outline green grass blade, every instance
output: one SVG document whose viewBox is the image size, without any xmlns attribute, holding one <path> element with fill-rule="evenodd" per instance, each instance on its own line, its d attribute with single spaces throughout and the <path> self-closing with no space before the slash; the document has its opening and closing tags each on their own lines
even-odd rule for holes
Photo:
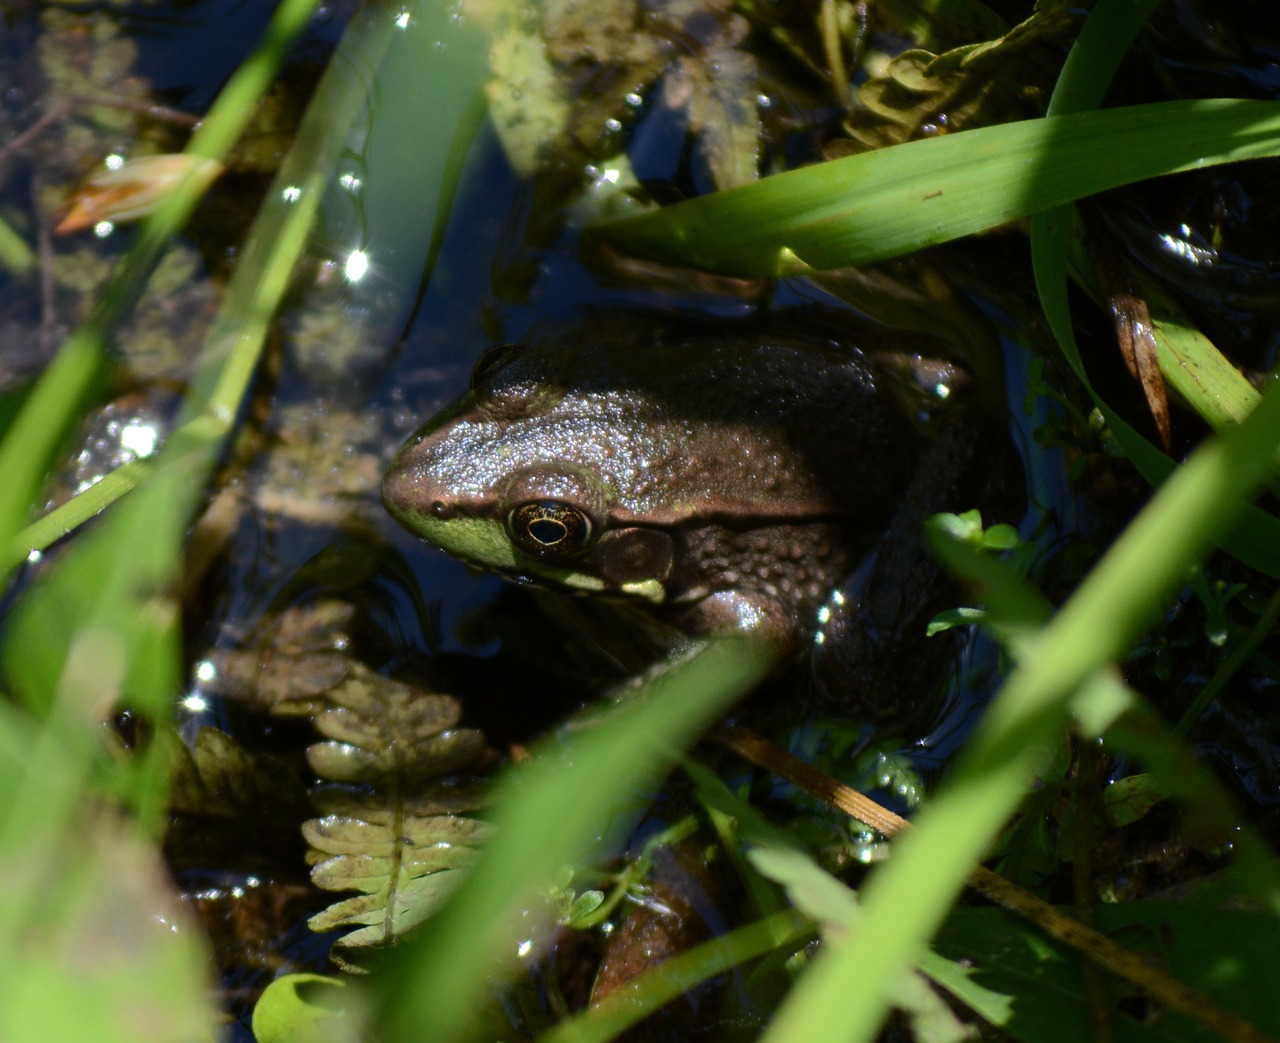
<svg viewBox="0 0 1280 1043">
<path fill-rule="evenodd" d="M 459 141 L 468 141 L 484 113 L 473 104 L 484 71 L 482 34 L 468 25 L 455 25 L 444 8 L 425 10 L 420 23 L 405 27 L 385 8 L 371 5 L 356 16 L 311 100 L 294 144 L 279 171 L 248 236 L 207 345 L 194 395 L 183 414 L 191 418 L 173 439 L 221 438 L 229 431 L 256 372 L 268 327 L 284 294 L 318 212 L 324 207 L 337 164 L 348 148 L 352 127 L 360 127 L 371 151 L 387 136 L 405 142 L 401 129 L 424 95 L 437 98 L 435 133 L 404 162 L 377 161 L 376 167 L 388 175 L 365 189 L 364 227 L 353 232 L 369 237 L 401 267 L 380 274 L 395 285 L 412 287 L 423 259 L 410 248 L 413 230 L 436 221 L 441 228 L 449 208 L 449 192 L 461 171 Z M 11 561 L 48 546 L 135 488 L 152 470 L 151 460 L 128 464 L 25 528 L 11 545 Z M 425 63 L 420 60 L 424 39 L 447 38 L 448 48 Z M 370 90 L 387 77 L 398 89 Z M 435 175 L 421 185 L 424 168 Z M 205 149 L 221 142 L 203 139 Z"/>
<path fill-rule="evenodd" d="M 1031 249 L 1037 289 L 1043 310 L 1062 352 L 1104 416 L 1114 435 L 1144 477 L 1155 486 L 1166 479 L 1174 467 L 1173 461 L 1140 434 L 1099 396 L 1088 378 L 1076 345 L 1067 298 L 1068 275 L 1074 211 L 1067 203 L 1031 217 Z M 1127 46 L 1144 23 L 1157 0 L 1143 0 L 1139 3 L 1101 3 L 1088 21 L 1066 63 L 1048 110 L 1053 114 L 1105 115 L 1078 111 L 1098 105 Z M 1220 354 L 1156 309 L 1162 373 L 1216 426 L 1235 421 L 1256 399 L 1256 395 Z M 1220 534 L 1221 545 L 1239 560 L 1273 577 L 1280 576 L 1280 520 L 1250 505 L 1235 532 Z"/>
<path fill-rule="evenodd" d="M 1029 120 L 907 143 L 770 177 L 757 183 L 600 226 L 595 230 L 628 250 L 679 259 L 693 266 L 745 277 L 865 264 L 986 230 L 1066 202 L 1140 180 L 1186 169 L 1280 154 L 1280 102 L 1227 99 L 1166 102 Z"/>
<path fill-rule="evenodd" d="M 4 581 L 15 563 L 31 548 L 15 547 L 15 541 L 55 455 L 103 375 L 107 348 L 119 324 L 127 317 L 168 244 L 188 220 L 208 184 L 208 177 L 186 177 L 166 202 L 140 226 L 137 239 L 120 267 L 114 272 L 90 319 L 71 336 L 41 377 L 0 447 L 0 487 L 6 491 L 0 502 L 0 582 Z M 284 0 L 273 16 L 259 46 L 230 79 L 189 144 L 188 153 L 221 160 L 253 115 L 257 101 L 278 71 L 291 44 L 308 23 L 318 0 Z"/>
<path fill-rule="evenodd" d="M 1146 288 L 1143 293 L 1150 310 L 1160 368 L 1169 384 L 1216 430 L 1238 423 L 1256 406 L 1260 393 L 1218 350 L 1201 331 L 1171 309 L 1154 288 Z"/>
<path fill-rule="evenodd" d="M 161 831 L 165 812 L 165 762 L 160 747 L 141 744 L 129 758 L 109 758 L 103 740 L 103 723 L 119 700 L 141 711 L 144 720 L 162 722 L 181 683 L 179 614 L 170 594 L 185 534 L 227 425 L 209 432 L 207 424 L 166 445 L 145 488 L 27 590 L 8 619 L 3 650 L 6 682 L 15 699 L 0 716 L 0 851 L 10 871 L 7 899 L 0 903 L 0 962 L 22 971 L 10 980 L 25 1002 L 5 1008 L 0 1036 L 15 1040 L 83 1037 L 86 1032 L 104 1040 L 137 1038 L 139 1024 L 157 1041 L 213 1038 L 205 951 L 199 929 L 176 923 L 155 853 L 141 842 Z M 184 223 L 204 186 L 190 180 L 143 227 L 125 263 L 117 270 L 90 321 L 73 335 L 31 390 L 0 448 L 0 476 L 7 490 L 0 516 L 0 542 L 9 568 L 27 548 L 14 546 L 14 536 L 56 450 L 102 371 L 107 345 L 118 323 L 127 315 L 168 242 Z M 254 56 L 232 78 L 191 145 L 197 154 L 223 150 L 238 136 L 289 47 L 311 16 L 315 0 L 284 0 Z M 134 815 L 115 824 L 105 808 L 120 806 Z"/>
<path fill-rule="evenodd" d="M 734 930 L 678 954 L 648 970 L 623 989 L 581 1012 L 563 1020 L 550 1031 L 539 1036 L 537 1043 L 602 1043 L 614 1039 L 669 1002 L 684 995 L 715 976 L 778 948 L 780 935 L 784 946 L 798 947 L 814 934 L 813 927 L 805 918 L 789 909 Z"/>
<path fill-rule="evenodd" d="M 0 266 L 6 269 L 15 276 L 23 276 L 32 271 L 36 265 L 35 253 L 26 242 L 7 222 L 0 218 Z"/>
<path fill-rule="evenodd" d="M 1048 107 L 1049 115 L 1058 115 L 1096 109 L 1104 97 L 1116 70 L 1132 42 L 1161 0 L 1104 0 L 1095 6 L 1065 62 Z"/>
<path fill-rule="evenodd" d="M 1215 537 L 1219 537 L 1234 520 L 1247 496 L 1268 476 L 1272 455 L 1280 445 L 1280 388 L 1266 392 L 1257 408 L 1243 424 L 1204 445 L 1165 485 L 1029 649 L 992 706 L 944 789 L 917 819 L 917 825 L 895 850 L 895 859 L 872 877 L 864 891 L 865 924 L 855 940 L 825 950 L 785 1003 L 765 1039 L 872 1039 L 885 1013 L 885 992 L 898 973 L 917 958 L 960 890 L 971 866 L 984 852 L 1021 799 L 1065 721 L 1069 698 L 1083 682 L 1126 650 Z"/>
<path fill-rule="evenodd" d="M 638 793 L 657 782 L 674 765 L 683 749 L 739 696 L 760 680 L 776 661 L 777 650 L 758 641 L 728 637 L 706 645 L 641 688 L 628 691 L 623 701 L 590 726 L 578 728 L 569 743 L 543 742 L 531 766 L 510 772 L 499 789 L 493 818 L 498 830 L 476 869 L 450 904 L 407 945 L 375 984 L 383 990 L 380 1036 L 387 1039 L 462 1039 L 484 1004 L 492 974 L 514 962 L 517 943 L 532 930 L 524 911 L 540 905 L 537 893 L 548 886 L 559 866 L 583 854 L 612 818 L 637 805 Z"/>
</svg>

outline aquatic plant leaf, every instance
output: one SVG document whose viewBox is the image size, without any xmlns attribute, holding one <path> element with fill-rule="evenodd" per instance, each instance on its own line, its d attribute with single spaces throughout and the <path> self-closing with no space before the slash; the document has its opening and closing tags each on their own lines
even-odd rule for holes
<svg viewBox="0 0 1280 1043">
<path fill-rule="evenodd" d="M 857 929 L 861 917 L 856 895 L 850 888 L 817 865 L 809 855 L 791 847 L 762 844 L 747 850 L 750 862 L 763 876 L 783 886 L 795 908 L 822 925 L 825 935 L 839 937 Z M 919 972 L 906 971 L 891 986 L 891 1002 L 903 1012 L 912 1025 L 914 1038 L 941 1042 L 973 1038 L 973 1030 L 964 1026 Z M 925 977 L 946 959 L 929 952 L 919 963 L 919 970 Z"/>
<path fill-rule="evenodd" d="M 754 182 L 758 177 L 761 124 L 756 101 L 760 91 L 757 61 L 751 53 L 740 46 L 746 39 L 749 24 L 740 16 L 725 11 L 715 23 L 715 28 L 693 53 L 682 55 L 666 72 L 663 88 L 664 101 L 672 108 L 686 110 L 690 130 L 698 136 L 717 188 L 724 189 Z"/>
<path fill-rule="evenodd" d="M 190 176 L 198 187 L 197 191 L 203 192 L 224 169 L 221 163 L 203 156 L 183 153 L 140 157 L 128 160 L 119 166 L 91 174 L 71 197 L 55 230 L 60 235 L 91 228 L 101 222 L 119 223 L 137 220 L 152 213 Z"/>
<path fill-rule="evenodd" d="M 978 0 L 877 0 L 876 17 L 888 28 L 916 41 L 920 47 L 938 52 L 976 40 L 993 40 L 1002 37 L 1009 29 L 1008 24 L 988 6 Z"/>
<path fill-rule="evenodd" d="M 662 103 L 684 113 L 718 187 L 728 187 L 756 180 L 761 126 L 756 101 L 760 91 L 756 58 L 745 45 L 750 24 L 724 0 L 663 0 L 645 5 L 632 0 L 602 0 L 590 4 L 567 0 L 531 5 L 498 0 L 475 12 L 491 33 L 490 63 L 492 76 L 485 88 L 490 114 L 509 161 L 522 177 L 565 163 L 566 152 L 597 162 L 622 151 L 621 127 L 637 113 L 643 96 L 660 82 Z"/>
<path fill-rule="evenodd" d="M 987 1019 L 1016 1038 L 1039 1043 L 1070 1043 L 1090 1036 L 1089 1005 L 1079 958 L 999 908 L 960 907 L 954 910 L 935 942 L 955 977 L 940 983 Z M 1134 902 L 1100 905 L 1095 912 L 1100 931 L 1144 955 L 1152 962 L 1251 1022 L 1266 1036 L 1274 1036 L 1280 1023 L 1269 982 L 1280 968 L 1274 938 L 1274 920 L 1264 914 L 1205 908 L 1195 903 Z M 1201 1041 L 1217 1037 L 1173 1011 L 1162 1010 L 1158 1026 L 1144 1025 L 1120 1010 L 1112 1012 L 1117 1040 Z"/>
<path fill-rule="evenodd" d="M 351 854 L 360 857 L 374 857 L 368 853 L 383 849 L 392 852 L 397 861 L 429 865 L 436 854 L 449 851 L 449 845 L 473 845 L 483 842 L 492 832 L 486 823 L 453 815 L 436 816 L 409 816 L 394 829 L 391 824 L 370 822 L 351 816 L 332 816 L 310 820 L 303 827 L 304 835 L 316 851 L 335 856 Z"/>
<path fill-rule="evenodd" d="M 194 744 L 190 747 L 174 739 L 171 759 L 170 808 L 173 812 L 211 816 L 232 816 L 252 812 L 269 812 L 272 817 L 296 817 L 300 811 L 311 807 L 303 784 L 281 760 L 262 754 L 250 754 L 234 738 L 215 728 L 205 727 L 198 732 Z"/>
<path fill-rule="evenodd" d="M 461 728 L 383 751 L 374 751 L 347 743 L 329 742 L 310 747 L 307 752 L 308 762 L 316 774 L 335 782 L 360 783 L 378 783 L 396 772 L 408 782 L 460 770 L 475 761 L 485 746 L 484 735 L 474 730 Z"/>
<path fill-rule="evenodd" d="M 535 176 L 549 159 L 553 165 L 563 163 L 566 153 L 597 159 L 618 151 L 621 143 L 615 129 L 630 107 L 625 98 L 645 89 L 661 72 L 669 43 L 645 30 L 634 0 L 599 0 L 591 4 L 567 0 L 531 5 L 514 0 L 496 0 L 473 12 L 490 33 L 490 79 L 485 87 L 490 116 L 510 162 L 521 176 Z"/>
<path fill-rule="evenodd" d="M 1147 773 L 1140 773 L 1119 779 L 1107 785 L 1101 795 L 1111 823 L 1116 827 L 1122 827 L 1140 819 L 1156 806 L 1168 799 L 1170 793 L 1157 776 Z"/>
<path fill-rule="evenodd" d="M 253 1009 L 252 1028 L 256 1043 L 361 1043 L 368 1038 L 358 998 L 345 979 L 307 973 L 285 975 L 272 981 L 263 992 Z"/>
<path fill-rule="evenodd" d="M 287 607 L 268 631 L 257 630 L 240 638 L 241 647 L 217 649 L 210 657 L 214 689 L 219 695 L 268 708 L 273 715 L 287 717 L 310 717 L 328 705 L 327 693 L 341 683 L 352 669 L 352 658 L 342 651 L 350 640 L 349 632 L 354 609 L 350 603 L 333 597 Z"/>
<path fill-rule="evenodd" d="M 1042 113 L 1042 100 L 1058 67 L 1034 47 L 1063 40 L 1075 31 L 1079 20 L 1067 2 L 1040 3 L 1027 19 L 995 39 L 968 37 L 965 43 L 938 55 L 919 47 L 900 52 L 859 87 L 847 124 L 853 142 L 863 148 L 880 148 L 910 140 L 927 133 L 952 132 Z"/>
<path fill-rule="evenodd" d="M 476 760 L 485 747 L 483 735 L 474 729 L 453 729 L 462 714 L 460 704 L 451 697 L 424 692 L 420 689 L 377 675 L 352 661 L 347 679 L 325 694 L 329 705 L 314 718 L 317 729 L 333 741 L 311 746 L 306 753 L 312 769 L 322 777 L 337 782 L 376 784 L 394 779 L 403 787 L 411 787 L 419 782 L 460 771 Z"/>
<path fill-rule="evenodd" d="M 484 805 L 480 780 L 445 778 L 471 767 L 485 750 L 484 736 L 474 729 L 456 728 L 462 708 L 456 699 L 385 678 L 352 660 L 344 680 L 324 695 L 327 706 L 315 716 L 315 726 L 330 740 L 310 747 L 306 754 L 313 770 L 331 783 L 343 783 L 316 791 L 315 803 L 322 816 L 303 823 L 314 885 L 328 890 L 361 892 L 331 905 L 308 922 L 318 932 L 357 927 L 336 942 L 333 960 L 353 970 L 352 951 L 369 946 L 389 944 L 432 915 L 458 886 L 492 832 L 490 824 L 463 815 Z"/>
<path fill-rule="evenodd" d="M 478 857 L 477 847 L 487 841 L 494 829 L 487 823 L 455 814 L 415 815 L 400 807 L 398 814 L 387 815 L 388 807 L 380 805 L 375 794 L 363 797 L 384 820 L 379 822 L 362 819 L 354 815 L 331 815 L 304 823 L 303 832 L 311 848 L 308 858 L 313 862 L 312 879 L 317 886 L 334 891 L 357 891 L 361 894 L 341 900 L 310 919 L 309 926 L 317 933 L 358 926 L 335 943 L 334 961 L 350 969 L 349 951 L 373 945 L 386 945 L 430 917 L 456 889 Z"/>
<path fill-rule="evenodd" d="M 560 139 L 565 132 L 571 115 L 571 107 L 565 88 L 546 54 L 546 50 L 528 5 L 520 5 L 527 13 L 525 17 L 512 17 L 503 20 L 503 28 L 493 36 L 490 52 L 491 77 L 485 88 L 490 116 L 509 161 L 520 176 L 527 177 L 535 173 L 548 143 Z"/>
<path fill-rule="evenodd" d="M 747 856 L 751 864 L 762 876 L 779 884 L 785 889 L 792 905 L 806 916 L 830 930 L 842 934 L 855 924 L 858 914 L 856 893 L 815 864 L 810 856 L 796 849 L 778 844 L 758 844 L 748 849 Z"/>
<path fill-rule="evenodd" d="M 341 949 L 350 950 L 375 945 L 386 945 L 426 920 L 453 894 L 464 879 L 464 874 L 451 871 L 438 871 L 415 876 L 407 876 L 392 887 L 387 887 L 338 902 L 308 921 L 313 930 L 322 931 L 344 926 L 364 925 L 340 938 L 335 945 Z M 336 958 L 341 959 L 345 954 L 340 952 Z"/>
</svg>

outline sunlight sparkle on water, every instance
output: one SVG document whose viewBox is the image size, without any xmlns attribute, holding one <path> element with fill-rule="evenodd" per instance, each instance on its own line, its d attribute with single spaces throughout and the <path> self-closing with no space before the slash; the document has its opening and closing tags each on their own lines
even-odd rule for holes
<svg viewBox="0 0 1280 1043">
<path fill-rule="evenodd" d="M 396 27 L 402 29 L 407 29 L 413 24 L 413 20 L 410 11 L 402 8 L 396 13 L 395 22 Z"/>
<path fill-rule="evenodd" d="M 208 709 L 208 703 L 205 697 L 198 693 L 192 693 L 184 698 L 181 703 L 182 707 L 189 712 L 194 713 L 201 713 Z"/>
<path fill-rule="evenodd" d="M 114 225 L 112 222 L 103 220 L 95 224 L 93 231 L 98 238 L 107 238 L 114 230 Z"/>
<path fill-rule="evenodd" d="M 109 155 L 105 158 L 104 163 L 108 170 L 117 171 L 125 164 L 125 157 L 117 152 Z"/>
<path fill-rule="evenodd" d="M 197 664 L 194 671 L 196 679 L 203 683 L 209 683 L 215 680 L 217 676 L 217 669 L 213 662 L 206 659 Z"/>
<path fill-rule="evenodd" d="M 301 189 L 297 186 L 287 186 L 282 191 L 282 198 L 285 203 L 295 203 L 301 198 Z"/>
<path fill-rule="evenodd" d="M 361 250 L 353 250 L 347 257 L 344 267 L 344 273 L 348 281 L 355 283 L 362 279 L 367 273 L 369 266 L 368 254 Z"/>
<path fill-rule="evenodd" d="M 136 457 L 145 457 L 150 455 L 154 452 L 159 440 L 159 434 L 155 427 L 135 420 L 130 422 L 121 430 L 120 437 L 121 447 L 130 452 Z"/>
</svg>

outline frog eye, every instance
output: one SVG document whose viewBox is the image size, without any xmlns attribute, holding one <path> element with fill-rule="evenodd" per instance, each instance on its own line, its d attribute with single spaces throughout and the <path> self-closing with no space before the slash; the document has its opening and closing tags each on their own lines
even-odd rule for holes
<svg viewBox="0 0 1280 1043">
<path fill-rule="evenodd" d="M 584 548 L 592 535 L 592 524 L 584 512 L 565 502 L 553 500 L 541 500 L 518 505 L 507 514 L 506 524 L 509 536 L 520 549 L 534 557 L 545 558 L 572 554 Z"/>
<path fill-rule="evenodd" d="M 523 346 L 515 343 L 503 343 L 488 348 L 479 356 L 472 369 L 470 381 L 470 388 L 475 389 L 487 380 L 496 370 L 500 368 L 517 353 L 523 350 Z"/>
</svg>

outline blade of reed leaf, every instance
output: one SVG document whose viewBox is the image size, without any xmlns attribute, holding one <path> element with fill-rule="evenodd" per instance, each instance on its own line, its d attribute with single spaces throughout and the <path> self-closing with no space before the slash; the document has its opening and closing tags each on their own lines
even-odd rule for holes
<svg viewBox="0 0 1280 1043">
<path fill-rule="evenodd" d="M 641 794 L 668 772 L 688 745 L 736 699 L 770 671 L 779 651 L 766 643 L 740 638 L 724 638 L 704 645 L 670 669 L 637 688 L 591 724 L 575 728 L 569 741 L 544 741 L 529 765 L 509 772 L 500 786 L 492 818 L 498 830 L 476 869 L 448 906 L 405 946 L 372 984 L 379 990 L 379 1036 L 388 1039 L 462 1039 L 484 1005 L 492 975 L 514 964 L 517 944 L 536 928 L 539 888 L 546 889 L 558 867 L 584 853 L 613 819 L 644 800 Z"/>
<path fill-rule="evenodd" d="M 765 178 L 756 183 L 597 226 L 593 231 L 636 253 L 680 258 L 689 265 L 738 276 L 766 276 L 866 264 L 985 230 L 1088 195 L 1162 174 L 1280 153 L 1280 102 L 1230 99 L 1176 101 L 1046 117 L 902 144 Z"/>
<path fill-rule="evenodd" d="M 1123 653 L 1185 576 L 1185 571 L 1234 520 L 1244 499 L 1269 475 L 1271 457 L 1280 444 L 1280 385 L 1268 391 L 1253 414 L 1241 425 L 1205 444 L 1170 478 L 1029 649 L 986 715 L 943 790 L 918 818 L 916 827 L 864 889 L 865 924 L 852 943 L 828 947 L 786 1001 L 765 1039 L 871 1039 L 885 1014 L 885 988 L 899 970 L 917 957 L 961 887 L 966 876 L 1021 799 L 1065 721 L 1069 697 L 1095 673 Z"/>
<path fill-rule="evenodd" d="M 917 825 L 886 868 L 873 876 L 864 892 L 864 928 L 850 944 L 834 945 L 821 955 L 784 1003 L 765 1040 L 871 1039 L 885 1016 L 887 986 L 922 950 L 962 887 L 966 875 L 1020 801 L 1066 717 L 1068 699 L 1079 686 L 1124 650 L 1214 537 L 1221 538 L 1270 469 L 1269 461 L 1280 440 L 1280 390 L 1272 389 L 1245 423 L 1205 445 L 1166 483 L 1030 648 L 996 699 L 944 789 L 917 819 Z M 1104 0 L 1094 10 L 1070 56 L 1066 69 L 1081 77 L 1086 69 L 1096 86 L 1064 87 L 1064 103 L 1087 104 L 1104 90 L 1125 48 L 1150 13 L 1147 5 Z M 1037 284 L 1057 294 L 1065 312 L 1065 214 L 1056 214 L 1058 263 L 1051 277 L 1037 267 Z M 1042 167 L 1029 176 L 1045 182 L 1057 174 Z"/>
<path fill-rule="evenodd" d="M 781 947 L 799 947 L 816 932 L 808 920 L 792 910 L 784 910 L 703 943 L 650 968 L 626 987 L 603 1001 L 565 1019 L 537 1038 L 537 1043 L 604 1043 L 617 1037 L 672 1000 L 685 995 L 717 975 Z"/>
<path fill-rule="evenodd" d="M 1156 486 L 1170 474 L 1174 462 L 1127 423 L 1098 395 L 1088 378 L 1075 341 L 1067 299 L 1067 283 L 1074 210 L 1064 204 L 1032 217 L 1030 229 L 1032 256 L 1040 302 L 1061 350 L 1097 405 L 1124 450 L 1147 480 Z M 1143 0 L 1139 3 L 1099 5 L 1067 59 L 1049 106 L 1050 114 L 1077 113 L 1099 105 L 1123 53 L 1159 0 Z M 1224 361 L 1215 349 L 1205 351 L 1165 323 L 1158 339 L 1161 370 L 1174 386 L 1183 389 L 1207 418 L 1239 420 L 1239 409 L 1252 404 L 1252 389 L 1242 389 L 1243 378 L 1223 373 Z M 1280 576 L 1280 520 L 1254 506 L 1248 506 L 1236 531 L 1222 534 L 1221 545 L 1241 561 L 1273 577 Z M 1187 364 L 1187 354 L 1195 360 L 1195 372 Z"/>
<path fill-rule="evenodd" d="M 0 486 L 6 493 L 0 500 L 0 584 L 30 548 L 15 546 L 14 538 L 24 523 L 57 450 L 104 372 L 107 347 L 118 327 L 132 309 L 169 242 L 187 222 L 209 181 L 197 172 L 178 185 L 171 197 L 140 226 L 136 241 L 107 284 L 90 319 L 73 333 L 38 381 L 0 446 Z M 187 153 L 220 161 L 252 117 L 257 101 L 275 77 L 289 48 L 308 23 L 319 0 L 284 0 L 274 13 L 259 45 L 228 81 L 188 145 Z"/>
<path fill-rule="evenodd" d="M 171 438 L 218 438 L 229 432 L 259 363 L 268 325 L 282 299 L 335 169 L 348 146 L 351 128 L 381 121 L 395 126 L 406 119 L 404 94 L 436 97 L 441 103 L 426 150 L 409 173 L 421 178 L 424 167 L 440 176 L 428 177 L 429 185 L 417 191 L 412 218 L 403 219 L 409 205 L 400 204 L 401 225 L 410 229 L 442 223 L 449 211 L 450 193 L 462 170 L 457 158 L 484 116 L 469 104 L 484 71 L 478 34 L 454 23 L 445 9 L 431 9 L 406 25 L 398 12 L 374 4 L 358 12 L 311 100 L 293 146 L 284 161 L 247 238 L 204 353 L 193 393 L 184 410 L 185 424 Z M 49 546 L 136 487 L 151 472 L 150 460 L 127 464 L 25 528 L 14 541 L 14 557 Z M 396 91 L 382 82 L 386 62 L 404 64 L 414 59 L 423 73 Z M 449 64 L 419 61 L 426 44 L 447 31 Z M 406 171 L 392 170 L 393 191 L 404 196 Z M 411 252 L 404 244 L 389 244 L 389 250 L 402 259 Z M 396 285 L 411 281 L 414 274 L 401 272 Z M 379 197 L 382 211 L 396 205 Z"/>
<path fill-rule="evenodd" d="M 21 276 L 28 274 L 35 268 L 36 262 L 34 252 L 22 237 L 4 220 L 0 218 L 0 265 L 14 275 Z"/>
</svg>

